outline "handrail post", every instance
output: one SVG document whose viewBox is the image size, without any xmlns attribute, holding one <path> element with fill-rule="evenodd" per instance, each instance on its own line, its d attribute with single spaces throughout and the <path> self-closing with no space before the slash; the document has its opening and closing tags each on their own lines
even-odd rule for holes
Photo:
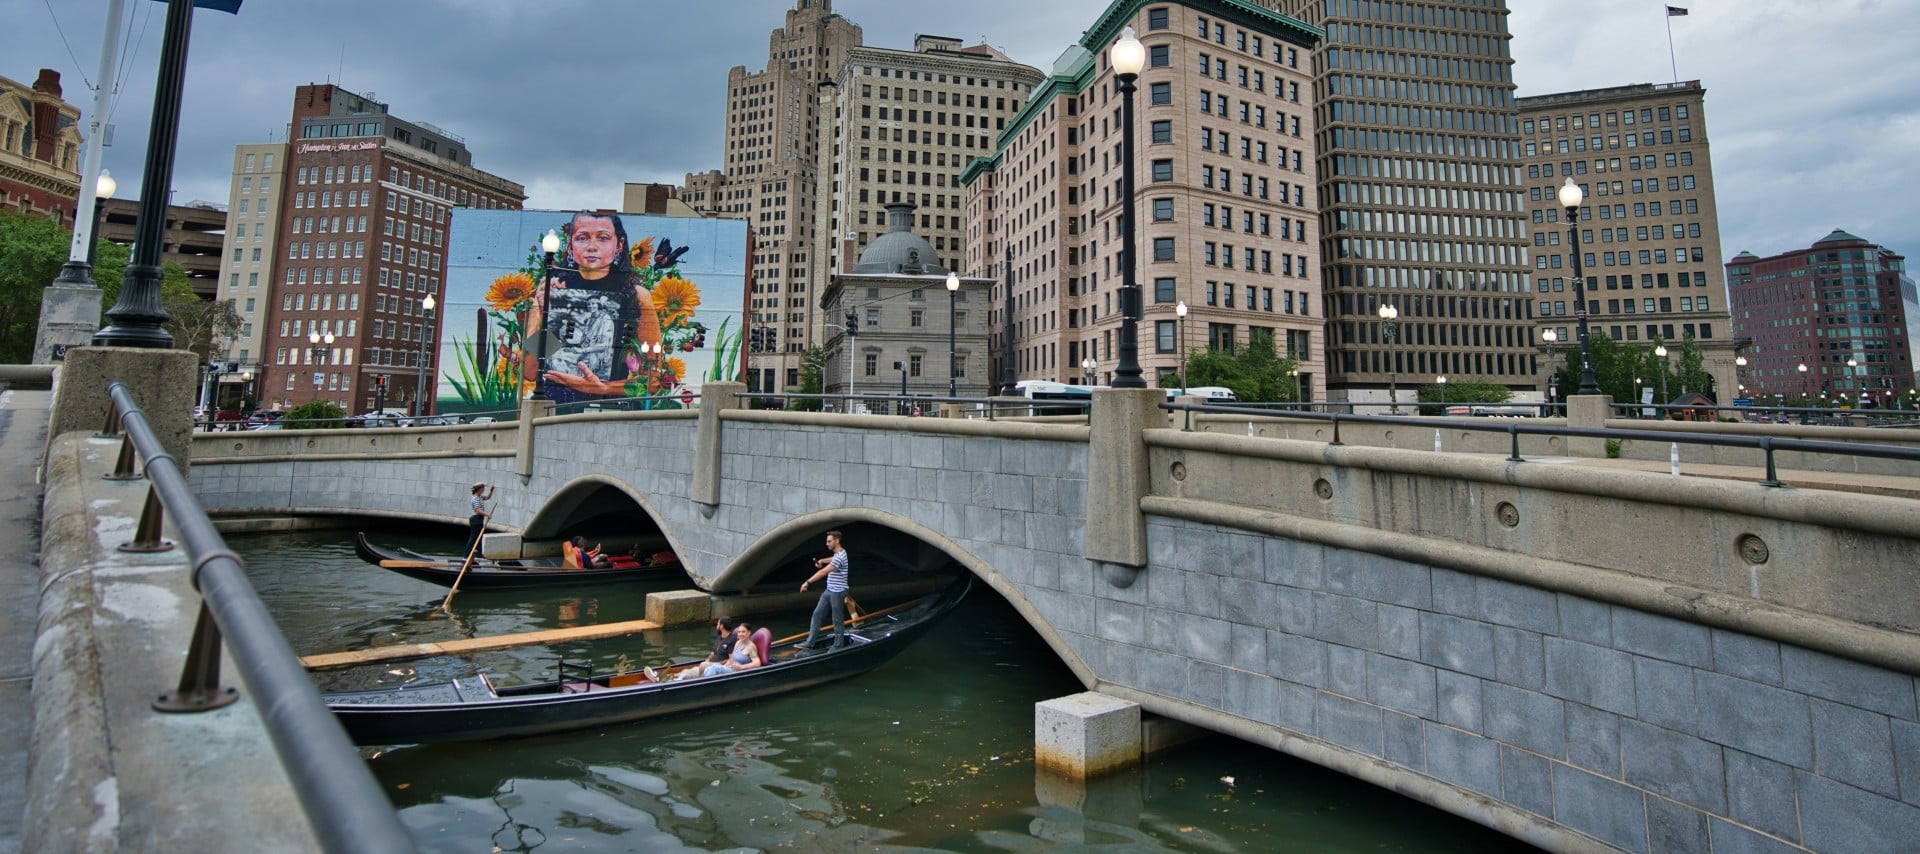
<svg viewBox="0 0 1920 854">
<path fill-rule="evenodd" d="M 1761 437 L 1760 444 L 1764 454 L 1766 473 L 1766 479 L 1762 481 L 1761 485 L 1771 487 L 1785 487 L 1784 482 L 1780 480 L 1777 474 L 1776 461 L 1772 437 Z"/>
<path fill-rule="evenodd" d="M 131 436 L 123 436 L 117 457 L 114 471 L 101 477 L 106 480 L 113 481 L 128 481 L 140 479 L 144 476 L 136 471 L 136 450 Z"/>
<path fill-rule="evenodd" d="M 1511 452 L 1508 460 L 1512 462 L 1523 462 L 1525 461 L 1520 452 L 1520 434 L 1517 425 L 1509 424 L 1507 428 L 1511 441 Z"/>
<path fill-rule="evenodd" d="M 1330 445 L 1337 446 L 1343 445 L 1340 435 L 1340 418 L 1338 413 L 1330 413 L 1333 429 L 1333 436 Z"/>
<path fill-rule="evenodd" d="M 137 526 L 135 539 L 118 547 L 118 551 L 130 553 L 155 553 L 173 550 L 174 545 L 161 537 L 165 515 L 165 509 L 157 488 L 150 485 Z"/>
<path fill-rule="evenodd" d="M 105 423 L 100 432 L 96 434 L 96 438 L 114 438 L 122 435 L 122 415 L 118 402 L 110 400 L 107 409 Z"/>
<path fill-rule="evenodd" d="M 154 710 L 166 713 L 194 713 L 215 710 L 235 703 L 239 696 L 237 688 L 220 686 L 221 633 L 209 607 L 203 599 L 196 621 L 190 646 L 175 690 L 159 696 L 151 705 Z"/>
</svg>

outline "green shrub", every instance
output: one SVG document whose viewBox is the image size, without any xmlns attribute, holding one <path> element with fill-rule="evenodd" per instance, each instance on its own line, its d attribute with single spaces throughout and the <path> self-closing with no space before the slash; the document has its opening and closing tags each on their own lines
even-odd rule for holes
<svg viewBox="0 0 1920 854">
<path fill-rule="evenodd" d="M 340 407 L 329 401 L 317 400 L 292 408 L 281 422 L 283 429 L 326 429 L 343 428 L 349 425 L 344 421 L 345 414 Z"/>
</svg>

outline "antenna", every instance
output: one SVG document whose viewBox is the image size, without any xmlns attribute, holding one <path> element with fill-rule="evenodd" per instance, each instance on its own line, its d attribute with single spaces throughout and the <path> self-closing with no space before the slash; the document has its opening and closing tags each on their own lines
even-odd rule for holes
<svg viewBox="0 0 1920 854">
<path fill-rule="evenodd" d="M 344 56 L 346 49 L 346 44 L 343 39 L 335 81 L 336 86 L 343 88 L 344 62 Z"/>
</svg>

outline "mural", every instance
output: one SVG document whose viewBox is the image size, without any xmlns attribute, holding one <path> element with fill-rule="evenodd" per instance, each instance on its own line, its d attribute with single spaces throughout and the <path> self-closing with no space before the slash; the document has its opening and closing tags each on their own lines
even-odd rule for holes
<svg viewBox="0 0 1920 854">
<path fill-rule="evenodd" d="M 450 226 L 446 291 L 433 412 L 446 414 L 512 410 L 544 380 L 547 395 L 566 410 L 590 403 L 649 409 L 688 407 L 703 382 L 736 379 L 740 368 L 746 261 L 746 223 L 732 220 L 578 212 L 455 209 Z M 540 241 L 551 230 L 562 240 L 549 280 Z M 550 282 L 543 304 L 539 283 Z M 538 358 L 544 334 L 546 359 Z"/>
</svg>

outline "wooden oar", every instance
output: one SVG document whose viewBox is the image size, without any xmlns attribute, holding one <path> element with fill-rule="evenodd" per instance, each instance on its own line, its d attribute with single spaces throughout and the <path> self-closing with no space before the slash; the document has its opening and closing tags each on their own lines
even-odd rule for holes
<svg viewBox="0 0 1920 854">
<path fill-rule="evenodd" d="M 661 625 L 650 621 L 639 620 L 623 622 L 424 643 L 387 646 L 368 649 L 306 656 L 299 659 L 304 667 L 319 669 L 433 656 L 459 654 L 529 645 L 548 644 L 612 637 L 660 629 Z"/>
<path fill-rule="evenodd" d="M 444 600 L 440 610 L 450 615 L 450 604 L 454 596 L 458 592 L 459 586 L 473 562 L 479 546 L 484 539 L 486 523 L 490 519 L 491 513 L 490 509 L 483 514 L 483 520 L 480 535 L 476 537 L 448 594 Z"/>
<path fill-rule="evenodd" d="M 843 624 L 850 626 L 899 611 L 919 604 L 924 601 L 923 597 L 846 620 Z M 810 633 L 800 633 L 770 642 L 769 647 L 787 644 L 804 638 Z M 820 627 L 821 630 L 831 630 L 832 623 Z"/>
</svg>

